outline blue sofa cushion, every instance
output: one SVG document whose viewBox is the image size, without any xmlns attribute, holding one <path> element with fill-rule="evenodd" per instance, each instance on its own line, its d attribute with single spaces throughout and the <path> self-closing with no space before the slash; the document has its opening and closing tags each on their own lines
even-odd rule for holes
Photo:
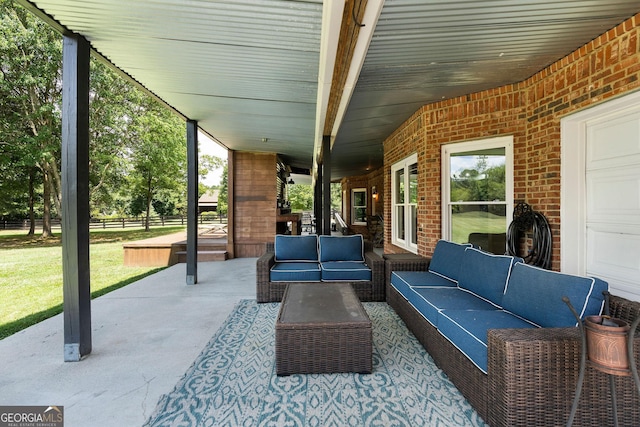
<svg viewBox="0 0 640 427">
<path fill-rule="evenodd" d="M 321 271 L 318 263 L 304 262 L 278 262 L 271 268 L 270 275 L 270 282 L 317 282 L 321 281 Z"/>
<path fill-rule="evenodd" d="M 317 249 L 318 243 L 316 235 L 295 236 L 283 235 L 276 235 L 275 238 L 274 248 L 275 252 L 275 261 L 278 262 L 284 261 L 309 262 L 318 262 L 318 251 Z"/>
<path fill-rule="evenodd" d="M 372 277 L 371 269 L 363 262 L 355 262 L 345 261 L 333 262 L 332 261 L 320 263 L 322 281 L 370 281 Z"/>
<path fill-rule="evenodd" d="M 522 263 L 516 263 L 512 270 L 503 300 L 504 309 L 530 320 L 542 327 L 572 327 L 577 326 L 576 319 L 562 300 L 562 296 L 567 296 L 581 317 L 600 314 L 604 305 L 603 291 L 608 289 L 608 284 L 600 279 L 566 274 L 543 269 Z"/>
<path fill-rule="evenodd" d="M 445 287 L 456 287 L 456 283 L 443 277 L 427 271 L 392 271 L 391 276 L 390 283 L 400 294 L 405 295 L 414 286 L 418 286 L 422 287 L 426 286 Z"/>
<path fill-rule="evenodd" d="M 500 308 L 485 300 L 484 300 L 465 290 L 455 287 L 412 287 L 411 292 L 406 295 L 407 300 L 435 327 L 439 328 L 438 321 L 439 313 L 443 310 L 447 309 L 468 310 L 497 310 Z"/>
<path fill-rule="evenodd" d="M 342 236 L 331 236 L 321 235 L 319 238 L 319 258 L 320 262 L 331 261 L 349 261 L 364 262 L 364 244 L 362 235 Z"/>
<path fill-rule="evenodd" d="M 512 328 L 536 328 L 532 324 L 509 313 L 502 310 L 486 311 L 462 310 L 448 309 L 440 312 L 438 320 L 438 331 L 476 365 L 482 372 L 487 373 L 487 333 L 489 329 Z"/>
<path fill-rule="evenodd" d="M 454 281 L 458 281 L 458 275 L 460 271 L 461 260 L 464 253 L 465 248 L 470 247 L 470 244 L 460 244 L 444 240 L 439 240 L 436 245 L 429 266 L 429 271 Z"/>
<path fill-rule="evenodd" d="M 515 262 L 514 257 L 510 256 L 490 254 L 474 248 L 469 247 L 465 249 L 462 259 L 462 267 L 459 274 L 458 286 L 474 293 L 493 302 L 498 305 L 502 305 L 502 300 L 512 267 Z"/>
</svg>

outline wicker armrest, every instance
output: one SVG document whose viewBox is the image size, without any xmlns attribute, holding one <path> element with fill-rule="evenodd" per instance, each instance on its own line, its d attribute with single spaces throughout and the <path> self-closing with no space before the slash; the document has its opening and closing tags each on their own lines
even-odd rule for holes
<svg viewBox="0 0 640 427">
<path fill-rule="evenodd" d="M 272 251 L 266 251 L 256 262 L 256 298 L 258 303 L 269 301 L 269 291 L 270 271 L 275 263 L 275 253 Z"/>
<path fill-rule="evenodd" d="M 372 301 L 385 301 L 385 264 L 383 258 L 378 254 L 372 251 L 365 252 L 365 263 L 371 268 L 372 272 L 371 284 L 372 288 L 372 295 L 371 297 Z"/>
<path fill-rule="evenodd" d="M 491 426 L 540 425 L 563 425 L 565 414 L 569 413 L 575 390 L 580 361 L 581 346 L 578 328 L 538 328 L 536 329 L 504 329 L 488 330 L 488 396 L 489 417 L 487 421 Z M 556 402 L 560 407 L 554 407 L 550 402 Z"/>
<path fill-rule="evenodd" d="M 497 426 L 564 425 L 567 421 L 575 391 L 580 368 L 581 340 L 578 327 L 572 328 L 500 329 L 488 330 L 488 406 L 489 410 L 488 425 Z M 582 394 L 576 425 L 600 426 L 610 421 L 609 400 L 600 398 L 608 393 L 608 376 L 589 368 L 584 387 L 591 387 L 591 392 Z M 629 377 L 620 377 L 618 401 L 624 403 L 625 418 L 638 417 L 638 402 L 635 390 L 629 383 Z M 640 352 L 640 338 L 634 338 L 636 361 Z"/>
<path fill-rule="evenodd" d="M 628 299 L 614 295 L 610 295 L 610 316 L 621 319 L 631 324 L 640 316 L 640 302 L 628 300 Z"/>
<path fill-rule="evenodd" d="M 391 274 L 392 271 L 427 271 L 430 263 L 431 257 L 423 257 L 411 254 L 385 254 L 385 287 L 390 286 Z"/>
</svg>

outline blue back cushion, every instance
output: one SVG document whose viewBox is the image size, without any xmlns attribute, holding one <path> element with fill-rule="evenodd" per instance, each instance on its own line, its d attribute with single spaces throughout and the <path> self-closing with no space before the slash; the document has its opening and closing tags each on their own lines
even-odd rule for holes
<svg viewBox="0 0 640 427">
<path fill-rule="evenodd" d="M 561 298 L 567 296 L 578 313 L 582 317 L 600 314 L 604 304 L 603 291 L 608 289 L 608 283 L 596 278 L 576 276 L 547 270 L 521 263 L 516 263 L 512 271 L 503 300 L 503 308 L 523 317 L 543 327 L 572 327 L 577 325 L 576 319 Z"/>
<path fill-rule="evenodd" d="M 472 246 L 469 244 L 459 244 L 443 240 L 439 240 L 436 245 L 429 266 L 429 271 L 440 275 L 453 281 L 457 281 L 460 269 L 461 260 L 464 253 L 465 248 Z"/>
<path fill-rule="evenodd" d="M 296 236 L 282 235 L 276 235 L 275 238 L 274 248 L 275 252 L 275 261 L 280 262 L 285 261 L 308 262 L 318 262 L 317 241 L 317 236 L 315 235 Z"/>
<path fill-rule="evenodd" d="M 465 250 L 459 275 L 458 286 L 468 290 L 500 306 L 501 306 L 504 293 L 512 266 L 515 262 L 513 256 L 497 255 L 490 254 L 468 246 Z"/>
<path fill-rule="evenodd" d="M 351 261 L 364 262 L 364 244 L 362 235 L 342 236 L 331 236 L 321 235 L 319 238 L 319 252 L 320 262 L 331 261 Z"/>
</svg>

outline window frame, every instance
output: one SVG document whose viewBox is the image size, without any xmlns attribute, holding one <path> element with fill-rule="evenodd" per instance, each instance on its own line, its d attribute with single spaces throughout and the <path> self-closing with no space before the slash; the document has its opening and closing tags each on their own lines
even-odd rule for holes
<svg viewBox="0 0 640 427">
<path fill-rule="evenodd" d="M 391 166 L 391 243 L 410 252 L 418 254 L 418 247 L 417 236 L 415 243 L 411 241 L 411 236 L 418 231 L 417 214 L 415 224 L 411 219 L 412 205 L 415 205 L 416 212 L 418 206 L 417 199 L 415 203 L 411 203 L 410 198 L 410 168 L 415 164 L 417 170 L 418 164 L 417 152 Z M 397 171 L 404 170 L 404 177 L 403 181 L 405 196 L 402 203 L 397 203 L 397 190 L 398 186 L 397 179 Z M 405 238 L 403 239 L 398 236 L 398 222 L 399 220 L 397 210 L 401 205 L 404 209 L 403 223 L 404 225 L 404 234 Z"/>
<path fill-rule="evenodd" d="M 498 148 L 504 148 L 505 152 L 505 201 L 462 202 L 468 204 L 499 205 L 506 205 L 505 226 L 505 233 L 507 230 L 511 219 L 514 206 L 514 170 L 513 147 L 513 135 L 508 135 L 484 139 L 468 141 L 446 144 L 441 146 L 441 235 L 443 240 L 451 240 L 452 236 L 451 227 L 451 202 L 450 198 L 451 154 L 469 153 Z M 456 202 L 455 204 L 460 204 L 461 202 Z"/>
<path fill-rule="evenodd" d="M 356 209 L 360 208 L 364 208 L 365 212 L 365 217 L 366 219 L 367 205 L 367 200 L 368 194 L 367 189 L 363 187 L 364 188 L 352 188 L 351 193 L 351 225 L 367 225 L 367 221 L 356 221 Z M 355 200 L 356 200 L 355 193 L 364 193 L 363 201 L 364 199 L 364 205 L 357 205 L 356 207 Z"/>
</svg>

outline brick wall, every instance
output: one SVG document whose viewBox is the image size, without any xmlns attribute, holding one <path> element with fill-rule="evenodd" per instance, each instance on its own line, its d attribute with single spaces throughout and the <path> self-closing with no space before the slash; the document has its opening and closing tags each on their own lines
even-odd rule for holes
<svg viewBox="0 0 640 427">
<path fill-rule="evenodd" d="M 344 219 L 352 230 L 356 233 L 363 234 L 364 238 L 369 238 L 368 226 L 352 225 L 351 210 L 351 201 L 352 189 L 359 188 L 367 188 L 367 215 L 373 215 L 375 205 L 375 213 L 384 216 L 384 169 L 380 168 L 366 175 L 343 178 L 341 182 L 343 198 L 344 211 Z M 378 195 L 378 202 L 373 200 L 372 190 L 375 185 Z"/>
<path fill-rule="evenodd" d="M 424 106 L 395 131 L 384 143 L 384 176 L 385 194 L 390 194 L 390 168 L 392 164 L 414 153 L 418 154 L 419 194 L 418 218 L 419 236 L 419 254 L 430 255 L 436 242 L 441 237 L 440 190 L 440 151 L 443 144 L 511 134 L 514 138 L 514 201 L 525 201 L 548 218 L 554 236 L 553 269 L 560 270 L 560 119 L 566 115 L 640 88 L 640 58 L 638 41 L 640 13 L 568 55 L 525 81 Z M 385 224 L 385 253 L 397 252 L 402 250 L 390 244 L 390 225 L 388 220 Z M 385 198 L 385 218 L 390 218 L 390 197 Z"/>
<path fill-rule="evenodd" d="M 275 154 L 267 153 L 236 152 L 234 157 L 234 230 L 234 251 L 236 257 L 253 257 L 263 255 L 265 242 L 274 240 L 276 228 L 276 201 L 277 197 L 276 166 L 277 159 Z"/>
</svg>

